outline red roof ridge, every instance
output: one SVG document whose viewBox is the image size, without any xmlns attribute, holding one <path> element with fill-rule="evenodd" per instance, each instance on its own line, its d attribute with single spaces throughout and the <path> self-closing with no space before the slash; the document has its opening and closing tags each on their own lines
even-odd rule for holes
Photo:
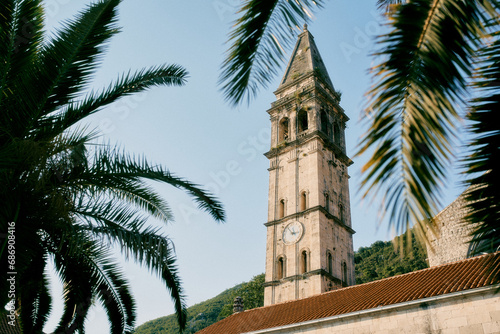
<svg viewBox="0 0 500 334">
<path fill-rule="evenodd" d="M 482 257 L 494 256 L 496 254 L 500 253 L 500 251 L 492 253 L 483 254 L 464 259 L 442 264 L 410 272 L 380 279 L 364 283 L 358 284 L 353 285 L 337 289 L 325 292 L 320 294 L 307 297 L 300 299 L 311 298 L 320 295 L 338 292 L 338 291 L 352 289 L 360 286 L 374 284 L 378 282 L 395 279 L 400 278 L 398 277 L 413 275 L 417 273 L 431 270 L 435 270 L 437 268 L 444 267 L 459 263 L 463 263 L 469 261 L 474 261 Z M 279 304 L 296 301 L 294 300 L 290 300 L 292 301 L 287 301 Z M 273 305 L 268 305 L 271 306 Z"/>
<path fill-rule="evenodd" d="M 360 286 L 366 286 L 372 284 L 379 284 L 378 282 L 386 281 L 396 279 L 400 277 L 414 275 L 417 273 L 423 272 L 431 270 L 436 270 L 437 268 L 449 266 L 459 263 L 462 263 L 479 260 L 477 259 L 491 256 L 492 257 L 500 253 L 500 250 L 498 252 L 483 254 L 464 259 L 442 264 L 418 270 L 406 273 L 380 279 L 369 282 L 358 284 L 353 285 L 329 291 L 314 295 L 293 300 L 290 300 L 270 305 L 258 307 L 242 311 L 245 312 L 266 308 L 272 307 L 276 305 L 282 305 L 295 302 L 298 300 L 302 300 L 319 296 L 333 293 L 337 293 L 340 291 L 344 291 L 356 288 Z"/>
</svg>

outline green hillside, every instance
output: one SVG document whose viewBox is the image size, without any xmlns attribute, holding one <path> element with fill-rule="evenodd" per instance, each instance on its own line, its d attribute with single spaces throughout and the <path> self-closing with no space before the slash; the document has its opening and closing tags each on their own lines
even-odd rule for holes
<svg viewBox="0 0 500 334">
<path fill-rule="evenodd" d="M 360 284 L 370 282 L 376 280 L 406 273 L 429 267 L 426 261 L 427 256 L 425 250 L 412 234 L 412 251 L 403 256 L 399 253 L 395 251 L 394 243 L 390 241 L 385 242 L 381 241 L 377 241 L 369 247 L 361 247 L 355 253 L 354 259 L 355 263 L 355 270 L 356 284 Z M 397 237 L 395 241 L 398 242 L 401 237 Z M 402 247 L 407 247 L 405 242 Z"/>
<path fill-rule="evenodd" d="M 403 257 L 395 251 L 394 244 L 390 242 L 377 241 L 369 247 L 361 247 L 355 254 L 355 272 L 357 284 L 364 283 L 379 279 L 422 269 L 427 267 L 425 250 L 413 239 L 412 246 L 413 250 L 412 254 Z M 264 273 L 255 277 L 250 281 L 228 289 L 215 297 L 188 308 L 188 321 L 187 330 L 183 333 L 192 334 L 232 314 L 232 306 L 235 296 L 243 297 L 245 309 L 263 306 L 264 282 Z M 135 334 L 179 334 L 175 315 L 169 315 L 148 322 L 138 327 Z"/>
</svg>

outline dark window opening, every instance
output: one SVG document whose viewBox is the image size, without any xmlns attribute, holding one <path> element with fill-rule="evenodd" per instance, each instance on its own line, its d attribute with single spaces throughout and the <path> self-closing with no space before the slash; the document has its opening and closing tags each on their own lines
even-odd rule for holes
<svg viewBox="0 0 500 334">
<path fill-rule="evenodd" d="M 307 208 L 307 195 L 305 191 L 301 193 L 300 198 L 300 211 L 305 211 Z"/>
<path fill-rule="evenodd" d="M 284 118 L 280 123 L 279 130 L 279 142 L 285 141 L 289 139 L 289 122 L 288 118 Z"/>
<path fill-rule="evenodd" d="M 281 199 L 279 203 L 278 219 L 279 218 L 283 218 L 285 215 L 285 200 L 283 199 Z"/>
<path fill-rule="evenodd" d="M 299 133 L 308 129 L 308 118 L 307 111 L 305 110 L 300 110 L 298 114 L 298 123 Z"/>
<path fill-rule="evenodd" d="M 335 124 L 334 127 L 334 142 L 339 145 L 340 145 L 340 128 L 338 124 Z"/>
<path fill-rule="evenodd" d="M 333 258 L 331 253 L 328 253 L 328 271 L 332 276 L 333 274 Z"/>
<path fill-rule="evenodd" d="M 323 110 L 322 109 L 320 116 L 321 127 L 321 131 L 328 135 L 328 118 L 326 112 Z"/>
<path fill-rule="evenodd" d="M 283 257 L 280 257 L 277 262 L 277 279 L 282 279 L 284 276 L 284 261 Z"/>
<path fill-rule="evenodd" d="M 300 269 L 301 274 L 306 273 L 308 270 L 308 255 L 306 250 L 303 250 L 301 254 L 301 271 Z"/>
</svg>

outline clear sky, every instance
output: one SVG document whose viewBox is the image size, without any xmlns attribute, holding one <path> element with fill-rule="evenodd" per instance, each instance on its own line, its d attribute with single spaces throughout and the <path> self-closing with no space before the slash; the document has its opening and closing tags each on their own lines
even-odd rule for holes
<svg viewBox="0 0 500 334">
<path fill-rule="evenodd" d="M 104 87 L 121 73 L 155 65 L 176 63 L 185 67 L 191 73 L 187 85 L 174 88 L 162 87 L 122 100 L 88 120 L 88 126 L 102 130 L 101 140 L 115 144 L 134 154 L 144 154 L 150 161 L 164 165 L 176 174 L 209 188 L 223 203 L 227 213 L 227 223 L 218 225 L 207 214 L 196 209 L 195 204 L 182 192 L 172 187 L 158 186 L 158 190 L 169 202 L 175 215 L 175 221 L 163 229 L 174 242 L 188 305 L 192 305 L 215 296 L 224 290 L 264 272 L 268 182 L 268 161 L 263 155 L 269 148 L 270 121 L 267 112 L 275 98 L 272 92 L 277 88 L 281 75 L 249 105 L 232 108 L 225 102 L 217 86 L 220 65 L 227 46 L 226 42 L 238 0 L 147 1 L 125 0 L 119 7 L 119 22 L 122 32 L 113 38 L 92 88 L 97 89 Z M 360 115 L 370 83 L 369 67 L 373 65 L 374 37 L 382 32 L 381 18 L 373 0 L 328 1 L 309 26 L 336 89 L 342 92 L 341 105 L 350 119 L 346 132 L 348 155 L 352 157 L 363 130 Z M 358 193 L 360 179 L 359 172 L 364 157 L 354 159 L 354 165 L 349 168 L 352 220 L 355 250 L 379 240 L 389 240 L 391 236 L 386 223 L 381 225 L 377 212 L 381 202 L 363 203 Z M 122 261 L 137 301 L 138 324 L 173 313 L 173 305 L 163 284 L 145 269 Z M 46 13 L 49 30 L 62 21 L 71 17 L 85 6 L 90 0 L 45 0 Z M 88 320 L 87 333 L 109 333 L 105 312 L 99 307 L 93 307 Z M 453 183 L 443 203 L 449 204 L 461 189 Z M 60 295 L 61 286 L 58 282 L 52 287 L 56 296 Z M 61 314 L 61 303 L 57 300 L 53 314 Z M 53 328 L 57 318 L 51 318 L 47 331 Z"/>
</svg>

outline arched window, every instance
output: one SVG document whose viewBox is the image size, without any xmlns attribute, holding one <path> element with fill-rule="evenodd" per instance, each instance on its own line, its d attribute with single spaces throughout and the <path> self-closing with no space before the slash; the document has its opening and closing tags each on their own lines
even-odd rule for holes
<svg viewBox="0 0 500 334">
<path fill-rule="evenodd" d="M 283 218 L 285 215 L 285 200 L 283 199 L 282 198 L 279 202 L 278 214 L 278 218 Z"/>
<path fill-rule="evenodd" d="M 303 191 L 300 195 L 300 202 L 299 200 L 300 207 L 300 211 L 303 211 L 307 209 L 307 195 L 306 191 Z"/>
<path fill-rule="evenodd" d="M 338 124 L 336 122 L 334 125 L 334 142 L 338 145 L 340 145 L 340 128 Z"/>
<path fill-rule="evenodd" d="M 308 115 L 306 110 L 303 109 L 299 111 L 298 116 L 298 125 L 299 133 L 308 129 Z"/>
<path fill-rule="evenodd" d="M 342 264 L 342 281 L 346 283 L 346 284 L 348 283 L 347 280 L 348 280 L 347 275 L 347 266 L 345 260 Z"/>
<path fill-rule="evenodd" d="M 308 270 L 308 252 L 305 250 L 304 249 L 301 253 L 300 260 L 300 273 L 302 274 L 307 272 Z"/>
<path fill-rule="evenodd" d="M 328 271 L 332 276 L 333 274 L 333 258 L 331 253 L 329 251 L 328 254 L 327 258 L 328 266 Z"/>
<path fill-rule="evenodd" d="M 320 116 L 321 127 L 321 131 L 328 135 L 328 118 L 326 112 L 323 110 L 322 109 Z"/>
<path fill-rule="evenodd" d="M 288 140 L 289 136 L 289 122 L 288 118 L 283 118 L 279 126 L 279 142 L 285 141 Z"/>
<path fill-rule="evenodd" d="M 326 193 L 324 194 L 325 198 L 325 205 L 324 207 L 327 212 L 329 212 L 329 195 Z"/>
<path fill-rule="evenodd" d="M 283 257 L 279 257 L 277 261 L 277 273 L 276 278 L 278 279 L 282 279 L 284 276 L 284 259 Z"/>
<path fill-rule="evenodd" d="M 341 222 L 344 222 L 344 209 L 342 204 L 340 202 L 339 205 L 339 218 Z"/>
</svg>

